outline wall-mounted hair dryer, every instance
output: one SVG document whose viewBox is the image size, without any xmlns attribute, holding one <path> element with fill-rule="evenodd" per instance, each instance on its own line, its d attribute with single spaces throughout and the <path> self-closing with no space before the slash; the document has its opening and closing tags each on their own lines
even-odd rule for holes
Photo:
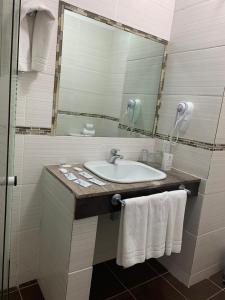
<svg viewBox="0 0 225 300">
<path fill-rule="evenodd" d="M 180 102 L 177 106 L 177 111 L 175 121 L 175 126 L 180 133 L 185 133 L 187 130 L 190 123 L 191 117 L 193 110 L 194 107 L 192 102 Z"/>
<path fill-rule="evenodd" d="M 137 121 L 141 111 L 141 100 L 137 99 L 135 100 L 129 99 L 128 102 L 127 107 L 127 111 L 128 119 L 131 124 L 135 124 Z"/>
<path fill-rule="evenodd" d="M 177 108 L 174 126 L 173 127 L 170 133 L 170 148 L 171 146 L 173 137 L 176 133 L 176 138 L 175 143 L 176 143 L 181 133 L 184 134 L 187 130 L 191 120 L 191 116 L 193 111 L 194 106 L 192 102 L 180 102 L 179 104 L 178 102 Z"/>
</svg>

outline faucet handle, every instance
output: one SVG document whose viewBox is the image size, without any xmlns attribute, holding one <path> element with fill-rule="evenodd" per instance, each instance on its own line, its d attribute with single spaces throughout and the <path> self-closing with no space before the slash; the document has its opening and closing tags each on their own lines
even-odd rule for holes
<svg viewBox="0 0 225 300">
<path fill-rule="evenodd" d="M 113 148 L 112 150 L 111 148 L 111 154 L 113 155 L 117 155 L 120 150 L 121 149 L 117 149 Z"/>
</svg>

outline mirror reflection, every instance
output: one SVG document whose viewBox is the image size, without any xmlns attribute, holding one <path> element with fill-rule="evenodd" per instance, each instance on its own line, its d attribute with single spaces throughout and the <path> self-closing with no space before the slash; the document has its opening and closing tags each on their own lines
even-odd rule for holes
<svg viewBox="0 0 225 300">
<path fill-rule="evenodd" d="M 57 89 L 58 93 L 56 101 L 56 107 L 57 113 L 55 127 L 55 134 L 60 135 L 85 136 L 128 137 L 136 137 L 151 136 L 155 118 L 165 45 L 159 42 L 117 28 L 65 9 L 61 58 L 60 78 Z"/>
</svg>

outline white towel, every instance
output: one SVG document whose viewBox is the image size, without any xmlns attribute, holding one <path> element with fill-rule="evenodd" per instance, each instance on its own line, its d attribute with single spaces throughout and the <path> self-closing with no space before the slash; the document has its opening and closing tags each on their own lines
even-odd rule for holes
<svg viewBox="0 0 225 300">
<path fill-rule="evenodd" d="M 52 38 L 54 31 L 54 27 L 55 17 L 53 13 L 46 5 L 46 1 L 42 0 L 23 0 L 21 6 L 20 32 L 19 55 L 19 71 L 44 71 L 46 67 L 48 57 L 51 44 Z"/>
<path fill-rule="evenodd" d="M 169 209 L 168 220 L 167 230 L 166 241 L 166 255 L 171 255 L 171 253 L 180 253 L 181 251 L 182 240 L 183 232 L 183 226 L 185 210 L 186 205 L 187 195 L 186 191 L 182 190 L 178 190 L 180 191 L 176 191 L 168 192 L 168 205 Z"/>
<path fill-rule="evenodd" d="M 122 207 L 121 214 L 120 222 L 119 237 L 117 253 L 117 264 L 122 266 L 126 268 L 136 264 L 141 263 L 145 261 L 146 253 L 146 237 L 147 231 L 148 209 L 148 197 L 139 197 L 125 200 L 126 206 Z"/>
<path fill-rule="evenodd" d="M 165 251 L 166 239 L 169 209 L 168 204 L 168 192 L 163 192 L 165 193 L 155 194 L 148 197 L 148 206 L 149 210 L 148 217 L 147 240 L 146 245 L 146 259 L 154 258 L 158 258 L 164 255 Z"/>
</svg>

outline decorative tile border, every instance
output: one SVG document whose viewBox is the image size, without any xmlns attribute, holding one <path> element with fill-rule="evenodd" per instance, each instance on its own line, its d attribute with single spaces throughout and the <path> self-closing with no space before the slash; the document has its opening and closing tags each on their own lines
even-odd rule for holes
<svg viewBox="0 0 225 300">
<path fill-rule="evenodd" d="M 225 151 L 225 144 L 219 144 L 209 143 L 193 140 L 182 138 L 178 138 L 178 143 L 181 144 L 197 148 L 199 148 L 211 151 Z M 169 140 L 169 136 L 167 135 L 157 133 L 153 136 L 156 138 L 158 138 L 164 140 Z M 176 138 L 172 139 L 175 140 L 175 139 Z"/>
<path fill-rule="evenodd" d="M 32 127 L 27 127 L 17 126 L 16 129 L 16 134 L 25 135 L 51 135 L 51 128 Z"/>
<path fill-rule="evenodd" d="M 86 117 L 102 119 L 108 120 L 116 122 L 120 122 L 118 121 L 121 119 L 113 117 L 106 115 L 101 114 L 85 113 L 74 112 L 68 111 L 58 110 L 58 114 L 63 115 L 68 115 L 75 116 Z"/>
<path fill-rule="evenodd" d="M 124 130 L 128 132 L 132 132 L 131 131 L 135 133 L 138 133 L 145 136 L 152 137 L 153 137 L 153 133 L 150 131 L 137 128 L 132 128 L 126 125 L 119 123 L 119 124 L 118 128 L 122 130 Z"/>
</svg>

